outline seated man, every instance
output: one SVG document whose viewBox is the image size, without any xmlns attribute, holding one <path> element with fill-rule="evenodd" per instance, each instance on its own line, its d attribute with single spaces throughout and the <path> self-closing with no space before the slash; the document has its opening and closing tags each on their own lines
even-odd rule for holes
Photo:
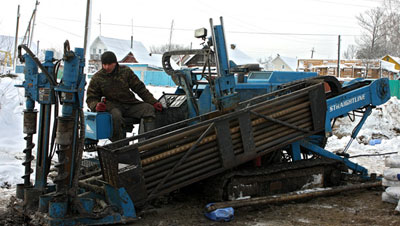
<svg viewBox="0 0 400 226">
<path fill-rule="evenodd" d="M 113 122 L 113 137 L 109 140 L 114 141 L 125 138 L 124 118 L 132 118 L 143 119 L 144 123 L 144 131 L 155 129 L 155 110 L 162 111 L 162 106 L 147 89 L 144 84 L 133 72 L 128 66 L 118 65 L 116 55 L 112 52 L 108 51 L 103 53 L 101 57 L 102 69 L 95 73 L 90 82 L 87 91 L 87 97 L 86 102 L 91 110 L 99 112 L 104 111 L 111 113 Z M 144 102 L 140 101 L 136 99 L 134 93 L 136 93 Z M 106 101 L 101 101 L 102 97 L 105 97 Z"/>
</svg>

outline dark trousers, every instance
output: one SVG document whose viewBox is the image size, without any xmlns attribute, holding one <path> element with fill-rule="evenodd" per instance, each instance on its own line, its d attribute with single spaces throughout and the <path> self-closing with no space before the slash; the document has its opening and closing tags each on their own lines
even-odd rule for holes
<svg viewBox="0 0 400 226">
<path fill-rule="evenodd" d="M 114 141 L 122 139 L 126 137 L 125 124 L 124 118 L 149 119 L 155 119 L 155 111 L 154 107 L 150 104 L 143 102 L 139 103 L 117 105 L 108 112 L 111 113 L 113 122 L 113 137 L 109 140 Z"/>
</svg>

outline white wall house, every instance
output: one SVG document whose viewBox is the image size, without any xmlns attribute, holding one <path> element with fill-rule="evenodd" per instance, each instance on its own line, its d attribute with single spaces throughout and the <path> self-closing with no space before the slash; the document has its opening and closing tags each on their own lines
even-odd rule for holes
<svg viewBox="0 0 400 226">
<path fill-rule="evenodd" d="M 101 55 L 106 51 L 110 51 L 114 52 L 116 56 L 118 61 L 122 61 L 130 54 L 133 56 L 135 63 L 141 63 L 148 64 L 156 66 L 161 66 L 161 60 L 159 60 L 159 57 L 152 57 L 149 52 L 142 43 L 142 42 L 134 40 L 126 40 L 106 37 L 102 36 L 98 36 L 92 43 L 90 46 L 90 60 L 100 60 Z"/>
<path fill-rule="evenodd" d="M 297 58 L 285 57 L 281 56 L 278 54 L 276 58 L 273 59 L 271 63 L 272 63 L 273 67 L 273 71 L 296 71 L 297 69 Z"/>
</svg>

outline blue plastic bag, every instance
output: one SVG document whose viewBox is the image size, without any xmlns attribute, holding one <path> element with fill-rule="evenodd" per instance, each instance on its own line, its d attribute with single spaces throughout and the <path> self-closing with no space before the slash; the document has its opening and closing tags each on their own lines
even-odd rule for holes
<svg viewBox="0 0 400 226">
<path fill-rule="evenodd" d="M 208 213 L 206 211 L 205 216 L 209 219 L 214 221 L 223 222 L 228 222 L 232 220 L 233 220 L 234 214 L 234 209 L 231 207 L 226 207 L 228 208 L 223 208 L 217 209 L 213 211 Z M 212 203 L 210 203 L 206 205 L 206 209 L 207 208 L 210 206 L 214 204 Z"/>
<path fill-rule="evenodd" d="M 369 142 L 370 146 L 371 144 L 372 146 L 377 144 L 381 144 L 381 139 L 371 139 Z"/>
</svg>

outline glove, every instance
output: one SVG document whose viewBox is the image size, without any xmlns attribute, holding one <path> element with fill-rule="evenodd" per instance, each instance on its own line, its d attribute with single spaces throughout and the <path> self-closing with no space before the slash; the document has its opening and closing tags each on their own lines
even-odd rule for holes
<svg viewBox="0 0 400 226">
<path fill-rule="evenodd" d="M 162 104 L 159 102 L 157 102 L 153 104 L 153 106 L 157 112 L 158 110 L 160 113 L 163 109 Z"/>
<path fill-rule="evenodd" d="M 96 109 L 95 107 L 96 112 L 105 112 L 106 111 L 106 107 L 105 103 L 101 102 L 99 102 L 98 104 L 97 102 Z"/>
</svg>

